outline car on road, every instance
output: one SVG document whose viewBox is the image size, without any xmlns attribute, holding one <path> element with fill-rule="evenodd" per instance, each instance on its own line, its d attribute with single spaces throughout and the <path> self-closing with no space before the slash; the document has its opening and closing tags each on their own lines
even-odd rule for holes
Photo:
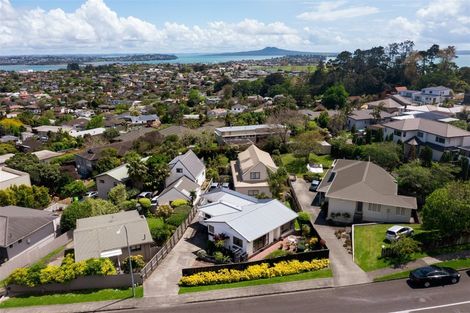
<svg viewBox="0 0 470 313">
<path fill-rule="evenodd" d="M 385 239 L 391 242 L 391 241 L 395 241 L 400 239 L 401 238 L 413 235 L 415 233 L 414 232 L 413 228 L 407 226 L 403 226 L 395 225 L 387 229 L 385 237 L 387 238 Z"/>
<path fill-rule="evenodd" d="M 416 285 L 420 285 L 427 288 L 433 285 L 455 284 L 459 282 L 460 278 L 460 274 L 455 269 L 448 267 L 429 266 L 425 266 L 414 270 L 410 272 L 409 277 L 411 283 Z"/>
<path fill-rule="evenodd" d="M 311 185 L 310 183 L 309 191 L 311 191 L 316 192 L 319 185 L 320 185 L 320 181 L 318 180 L 312 180 Z"/>
<path fill-rule="evenodd" d="M 85 195 L 85 197 L 90 198 L 97 198 L 98 196 L 98 192 L 96 191 L 88 191 Z"/>
</svg>

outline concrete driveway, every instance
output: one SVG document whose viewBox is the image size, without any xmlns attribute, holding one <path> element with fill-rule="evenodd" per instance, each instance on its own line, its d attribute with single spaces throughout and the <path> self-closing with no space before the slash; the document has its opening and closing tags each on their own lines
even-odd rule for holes
<svg viewBox="0 0 470 313">
<path fill-rule="evenodd" d="M 330 251 L 330 260 L 333 273 L 335 286 L 343 286 L 371 282 L 371 280 L 365 272 L 353 261 L 352 257 L 342 245 L 342 241 L 337 239 L 335 235 L 335 230 L 339 228 L 326 225 L 324 217 L 320 215 L 320 207 L 312 205 L 313 200 L 316 195 L 316 193 L 309 191 L 309 184 L 302 179 L 298 178 L 292 184 L 295 195 L 301 205 L 302 210 L 310 213 L 312 223 L 322 239 L 326 240 L 326 244 Z"/>
<path fill-rule="evenodd" d="M 195 252 L 204 247 L 207 241 L 207 234 L 200 230 L 202 226 L 197 222 L 197 215 L 192 224 L 187 229 L 180 240 L 165 258 L 163 261 L 144 283 L 144 297 L 169 297 L 178 295 L 179 288 L 178 283 L 182 275 L 182 269 L 194 266 L 197 256 L 196 258 Z"/>
</svg>

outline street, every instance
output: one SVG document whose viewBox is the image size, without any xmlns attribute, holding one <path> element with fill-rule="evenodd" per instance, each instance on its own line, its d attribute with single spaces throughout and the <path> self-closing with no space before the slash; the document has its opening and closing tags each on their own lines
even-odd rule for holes
<svg viewBox="0 0 470 313">
<path fill-rule="evenodd" d="M 244 298 L 233 300 L 198 303 L 192 303 L 170 307 L 159 307 L 156 302 L 153 306 L 150 299 L 146 299 L 145 305 L 147 308 L 137 309 L 129 312 L 163 312 L 174 313 L 183 312 L 202 313 L 213 312 L 236 313 L 242 312 L 263 313 L 289 312 L 293 313 L 310 312 L 337 312 L 360 313 L 390 313 L 423 312 L 431 313 L 444 312 L 470 312 L 470 279 L 467 273 L 462 273 L 461 282 L 455 285 L 439 286 L 426 289 L 422 288 L 411 288 L 405 280 L 399 280 L 381 283 L 377 283 L 311 291 L 258 297 Z"/>
</svg>

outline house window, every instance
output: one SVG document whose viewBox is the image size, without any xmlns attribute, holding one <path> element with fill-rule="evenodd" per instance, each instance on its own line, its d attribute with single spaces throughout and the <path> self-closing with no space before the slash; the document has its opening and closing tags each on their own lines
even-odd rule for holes
<svg viewBox="0 0 470 313">
<path fill-rule="evenodd" d="M 260 172 L 251 172 L 250 175 L 250 179 L 260 179 Z"/>
<path fill-rule="evenodd" d="M 141 245 L 134 245 L 136 246 L 131 246 L 130 248 L 132 252 L 136 251 L 140 251 L 142 249 Z"/>
<path fill-rule="evenodd" d="M 403 132 L 403 137 L 406 137 L 406 132 Z"/>
<path fill-rule="evenodd" d="M 104 184 L 105 182 L 105 181 L 101 179 L 100 178 L 99 183 Z"/>
<path fill-rule="evenodd" d="M 381 210 L 381 205 L 379 204 L 374 203 L 370 203 L 369 206 L 369 210 L 371 211 L 380 212 Z"/>
<path fill-rule="evenodd" d="M 444 144 L 442 143 L 445 143 L 445 138 L 440 137 L 436 136 L 435 139 L 436 142 Z"/>
<path fill-rule="evenodd" d="M 233 245 L 234 245 L 238 247 L 243 247 L 243 241 L 241 239 L 234 236 L 232 237 Z"/>
<path fill-rule="evenodd" d="M 420 138 L 422 138 L 424 134 L 421 132 L 417 132 L 417 136 Z"/>
<path fill-rule="evenodd" d="M 22 243 L 22 239 L 21 239 L 17 241 L 19 242 L 17 243 Z"/>
<path fill-rule="evenodd" d="M 212 235 L 213 235 L 215 231 L 213 226 L 212 225 L 208 225 L 208 233 Z"/>
<path fill-rule="evenodd" d="M 257 190 L 248 190 L 248 195 L 251 196 L 255 196 L 259 194 L 259 191 Z"/>
<path fill-rule="evenodd" d="M 183 169 L 181 168 L 177 168 L 176 171 L 176 173 L 183 173 Z"/>
<path fill-rule="evenodd" d="M 397 130 L 394 130 L 394 135 L 397 136 L 401 137 L 402 132 Z"/>
<path fill-rule="evenodd" d="M 282 225 L 281 228 L 281 234 L 285 233 L 291 230 L 292 229 L 293 223 L 292 222 L 288 222 L 288 223 Z"/>
<path fill-rule="evenodd" d="M 402 216 L 406 215 L 406 209 L 404 208 L 396 208 L 396 215 L 402 215 Z"/>
</svg>

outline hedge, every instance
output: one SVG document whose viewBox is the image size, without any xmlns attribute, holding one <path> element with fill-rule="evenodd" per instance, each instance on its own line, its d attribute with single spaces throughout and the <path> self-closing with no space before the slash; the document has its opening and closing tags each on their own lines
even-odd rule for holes
<svg viewBox="0 0 470 313">
<path fill-rule="evenodd" d="M 182 277 L 179 282 L 179 286 L 186 286 L 190 287 L 195 286 L 219 284 L 229 283 L 252 280 L 275 277 L 295 274 L 323 269 L 329 266 L 329 259 L 318 259 L 320 260 L 304 261 L 295 260 L 287 261 L 282 261 L 271 266 L 267 263 L 262 263 L 257 265 L 253 265 L 244 270 L 226 269 L 222 269 L 216 272 L 212 271 L 206 272 L 201 272 L 191 275 Z"/>
<path fill-rule="evenodd" d="M 4 282 L 8 285 L 13 284 L 24 286 L 32 287 L 44 284 L 53 283 L 65 283 L 81 276 L 88 276 L 97 275 L 104 276 L 117 274 L 116 270 L 112 262 L 108 258 L 90 259 L 74 263 L 73 254 L 69 254 L 63 259 L 61 266 L 51 265 L 45 266 L 41 265 L 37 265 L 27 268 L 16 268 Z"/>
<path fill-rule="evenodd" d="M 177 199 L 171 202 L 171 206 L 174 208 L 179 207 L 184 205 L 188 205 L 188 201 L 183 199 Z"/>
</svg>

